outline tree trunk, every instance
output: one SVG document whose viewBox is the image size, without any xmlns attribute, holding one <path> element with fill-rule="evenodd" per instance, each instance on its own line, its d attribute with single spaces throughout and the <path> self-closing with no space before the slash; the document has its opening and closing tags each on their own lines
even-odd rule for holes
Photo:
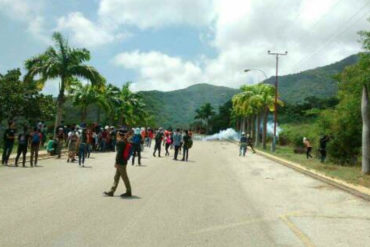
<svg viewBox="0 0 370 247">
<path fill-rule="evenodd" d="M 84 105 L 81 110 L 81 123 L 85 123 L 87 116 L 87 106 L 85 107 Z"/>
<path fill-rule="evenodd" d="M 264 112 L 263 127 L 262 139 L 263 149 L 266 149 L 267 133 L 267 125 L 269 110 L 267 107 Z"/>
<path fill-rule="evenodd" d="M 256 120 L 256 133 L 255 146 L 257 147 L 259 145 L 260 141 L 260 131 L 261 117 L 261 113 L 259 113 L 261 112 L 257 113 Z"/>
<path fill-rule="evenodd" d="M 370 174 L 370 124 L 369 97 L 369 93 L 367 85 L 363 85 L 363 89 L 361 107 L 362 118 L 363 122 L 362 137 L 362 172 L 365 174 Z"/>
<path fill-rule="evenodd" d="M 245 132 L 246 120 L 246 118 L 244 117 L 242 117 L 241 124 L 241 131 L 244 132 Z"/>
<path fill-rule="evenodd" d="M 57 131 L 57 127 L 60 125 L 62 118 L 63 109 L 64 99 L 64 90 L 65 86 L 64 79 L 63 76 L 61 80 L 61 85 L 59 93 L 57 100 L 56 107 L 56 114 L 54 130 L 54 138 L 56 138 Z"/>
<path fill-rule="evenodd" d="M 255 137 L 255 119 L 256 119 L 254 115 L 252 115 L 250 119 L 251 129 L 251 135 L 252 141 Z"/>
<path fill-rule="evenodd" d="M 100 120 L 101 116 L 101 110 L 99 106 L 98 105 L 97 114 L 97 122 L 99 125 L 101 118 Z"/>
</svg>

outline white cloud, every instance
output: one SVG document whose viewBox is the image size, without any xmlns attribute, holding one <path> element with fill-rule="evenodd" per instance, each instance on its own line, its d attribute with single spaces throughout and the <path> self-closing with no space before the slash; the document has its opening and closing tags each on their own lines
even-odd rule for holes
<svg viewBox="0 0 370 247">
<path fill-rule="evenodd" d="M 40 14 L 43 8 L 43 2 L 38 0 L 33 1 L 21 0 L 0 0 L 0 13 L 2 13 L 10 18 L 14 20 L 23 22 L 27 24 L 28 26 L 27 30 L 36 38 L 48 44 L 49 40 L 46 34 L 46 31 L 44 25 L 44 19 L 41 14 Z"/>
<path fill-rule="evenodd" d="M 217 57 L 210 59 L 200 54 L 201 60 L 185 61 L 177 57 L 173 57 L 157 52 L 142 53 L 137 51 L 119 54 L 116 59 L 116 64 L 137 71 L 138 75 L 136 89 L 155 89 L 168 90 L 180 88 L 196 83 L 202 82 L 237 87 L 245 83 L 254 83 L 264 79 L 263 73 L 256 71 L 247 74 L 242 71 L 247 68 L 264 70 L 269 77 L 275 74 L 275 57 L 268 55 L 267 50 L 283 52 L 288 49 L 289 55 L 281 58 L 279 70 L 280 74 L 294 73 L 311 68 L 332 63 L 360 51 L 357 31 L 369 28 L 369 24 L 366 20 L 370 9 L 369 2 L 364 0 L 353 2 L 336 0 L 316 1 L 312 2 L 308 0 L 300 1 L 291 0 L 281 1 L 267 0 L 261 1 L 215 0 L 207 10 L 206 16 L 216 15 L 216 19 L 209 21 L 211 33 L 201 35 L 201 37 L 212 37 L 209 43 L 217 52 Z M 208 38 L 203 38 L 201 42 L 207 42 Z M 159 25 L 155 19 L 153 25 Z M 146 27 L 142 22 L 139 26 Z M 107 0 L 102 2 L 112 2 Z"/>
<path fill-rule="evenodd" d="M 212 9 L 212 0 L 149 0 L 101 0 L 100 3 L 98 12 L 101 20 L 111 24 L 122 25 L 122 24 L 135 26 L 142 29 L 151 28 L 157 28 L 176 25 L 188 25 L 197 26 L 208 25 L 214 16 Z"/>
<path fill-rule="evenodd" d="M 82 13 L 78 12 L 73 12 L 64 17 L 60 17 L 57 22 L 56 30 L 69 32 L 71 35 L 71 41 L 76 44 L 82 45 L 88 47 L 95 47 L 100 45 L 105 44 L 111 43 L 116 40 L 120 40 L 128 37 L 130 35 L 127 33 L 116 33 L 108 27 L 105 27 L 101 25 L 94 23 L 85 17 Z"/>
<path fill-rule="evenodd" d="M 184 61 L 181 58 L 168 56 L 159 52 L 151 52 L 145 53 L 137 51 L 125 52 L 120 54 L 115 57 L 114 62 L 115 65 L 121 66 L 127 69 L 131 69 L 138 70 L 139 74 L 138 80 L 132 85 L 134 90 L 150 90 L 152 89 L 169 91 L 188 86 L 193 84 L 202 82 L 202 69 L 192 62 Z"/>
</svg>

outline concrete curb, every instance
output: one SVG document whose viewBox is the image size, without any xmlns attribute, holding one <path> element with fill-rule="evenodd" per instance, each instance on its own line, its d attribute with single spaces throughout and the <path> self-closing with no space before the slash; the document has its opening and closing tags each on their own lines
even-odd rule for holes
<svg viewBox="0 0 370 247">
<path fill-rule="evenodd" d="M 51 156 L 46 152 L 39 152 L 38 159 L 39 160 L 44 160 L 54 158 L 56 158 L 56 156 Z M 11 155 L 11 157 L 9 159 L 9 163 L 13 164 L 15 161 L 16 155 Z M 30 155 L 29 150 L 26 155 L 26 163 L 30 161 Z M 18 162 L 21 167 L 22 164 L 22 157 L 21 155 Z M 62 150 L 62 155 L 68 152 L 67 150 Z"/>
<path fill-rule="evenodd" d="M 338 188 L 356 196 L 360 197 L 366 200 L 370 201 L 370 189 L 366 187 L 358 185 L 354 185 L 339 179 L 333 178 L 313 170 L 307 168 L 297 163 L 289 161 L 284 159 L 267 153 L 256 149 L 257 154 L 281 164 L 297 171 L 326 183 Z"/>
<path fill-rule="evenodd" d="M 326 183 L 345 191 L 351 194 L 364 199 L 370 201 L 370 189 L 366 187 L 358 185 L 351 184 L 342 180 L 334 178 L 328 176 L 311 169 L 305 167 L 297 163 L 290 161 L 284 159 L 264 152 L 257 149 L 255 153 L 274 161 L 280 164 L 295 170 L 306 175 Z M 233 144 L 238 144 L 238 142 L 232 141 Z"/>
</svg>

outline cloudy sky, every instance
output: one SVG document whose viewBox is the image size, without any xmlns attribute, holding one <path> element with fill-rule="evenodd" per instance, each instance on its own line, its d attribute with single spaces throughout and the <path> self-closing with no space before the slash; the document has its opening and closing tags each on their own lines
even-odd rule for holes
<svg viewBox="0 0 370 247">
<path fill-rule="evenodd" d="M 264 70 L 268 76 L 274 75 L 275 58 L 267 54 L 267 50 L 282 52 L 287 50 L 290 54 L 281 58 L 280 74 L 289 74 L 335 62 L 361 50 L 357 34 L 358 30 L 370 30 L 370 24 L 366 21 L 370 16 L 370 0 L 198 0 L 0 0 L 0 74 L 14 67 L 23 67 L 24 60 L 43 51 L 51 44 L 50 38 L 53 31 L 60 31 L 67 37 L 71 46 L 88 48 L 91 52 L 92 58 L 90 62 L 106 77 L 109 82 L 119 86 L 128 81 L 133 81 L 133 90 L 172 90 L 203 82 L 234 87 L 247 83 L 255 83 L 265 78 L 260 71 L 242 73 L 245 68 Z M 44 90 L 49 93 L 55 93 L 56 82 L 49 82 Z"/>
</svg>

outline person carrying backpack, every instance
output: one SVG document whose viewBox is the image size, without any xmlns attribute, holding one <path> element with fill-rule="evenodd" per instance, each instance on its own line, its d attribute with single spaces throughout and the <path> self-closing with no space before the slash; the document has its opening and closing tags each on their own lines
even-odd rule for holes
<svg viewBox="0 0 370 247">
<path fill-rule="evenodd" d="M 41 141 L 42 141 L 42 136 L 38 128 L 36 127 L 35 127 L 33 132 L 31 135 L 31 140 L 30 138 L 31 144 L 31 156 L 30 163 L 31 167 L 36 166 L 37 166 L 39 149 Z"/>
<path fill-rule="evenodd" d="M 157 133 L 155 137 L 155 145 L 154 149 L 153 156 L 156 157 L 155 152 L 156 154 L 157 149 L 158 151 L 158 157 L 161 157 L 160 152 L 161 154 L 161 145 L 163 137 L 163 132 L 162 128 L 160 128 Z"/>
<path fill-rule="evenodd" d="M 15 161 L 15 166 L 18 166 L 18 161 L 21 154 L 22 154 L 23 161 L 22 163 L 24 168 L 25 166 L 27 149 L 30 137 L 27 127 L 25 126 L 23 129 L 23 133 L 20 133 L 18 136 L 18 146 L 17 155 Z"/>
<path fill-rule="evenodd" d="M 136 130 L 135 128 L 135 133 L 131 140 L 132 142 L 132 151 L 133 155 L 132 160 L 132 164 L 133 166 L 135 162 L 135 158 L 137 155 L 138 159 L 138 164 L 140 167 L 141 163 L 141 148 L 142 140 L 143 140 L 141 135 L 140 130 L 138 127 Z"/>
<path fill-rule="evenodd" d="M 188 130 L 185 130 L 185 134 L 183 138 L 184 145 L 183 146 L 183 156 L 182 161 L 186 161 L 186 162 L 188 161 L 189 151 L 189 150 L 192 146 L 193 142 L 189 134 Z"/>
<path fill-rule="evenodd" d="M 122 194 L 121 197 L 130 197 L 132 196 L 132 192 L 130 182 L 127 173 L 127 164 L 130 157 L 131 151 L 131 145 L 128 141 L 127 138 L 127 131 L 123 130 L 119 130 L 117 134 L 116 157 L 115 166 L 116 170 L 114 178 L 114 182 L 109 192 L 104 192 L 105 196 L 113 197 L 114 194 L 118 186 L 120 177 L 121 177 L 125 185 L 126 189 L 126 193 Z"/>
</svg>

